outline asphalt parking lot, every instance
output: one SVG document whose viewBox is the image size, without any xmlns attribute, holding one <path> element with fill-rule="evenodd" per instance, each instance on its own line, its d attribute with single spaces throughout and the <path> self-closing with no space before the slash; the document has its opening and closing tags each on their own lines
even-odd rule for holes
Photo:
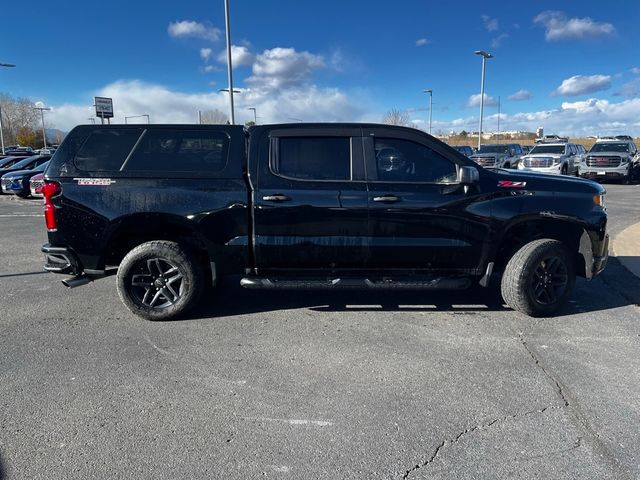
<svg viewBox="0 0 640 480">
<path fill-rule="evenodd" d="M 535 320 L 502 307 L 496 289 L 476 289 L 458 294 L 392 293 L 275 293 L 244 291 L 232 280 L 225 281 L 189 319 L 162 323 L 145 321 L 129 313 L 118 299 L 112 277 L 69 291 L 54 275 L 43 272 L 39 248 L 46 238 L 39 200 L 24 201 L 0 195 L 0 290 L 0 478 L 278 478 L 305 479 L 538 478 L 623 479 L 640 478 L 640 306 L 640 282 L 613 258 L 604 274 L 592 282 L 579 280 L 571 303 L 555 318 Z M 640 186 L 608 185 L 611 234 L 640 221 Z"/>
</svg>

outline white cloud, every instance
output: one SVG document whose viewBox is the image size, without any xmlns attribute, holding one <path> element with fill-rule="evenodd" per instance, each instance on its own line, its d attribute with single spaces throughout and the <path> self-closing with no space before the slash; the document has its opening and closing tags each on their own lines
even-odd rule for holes
<svg viewBox="0 0 640 480">
<path fill-rule="evenodd" d="M 481 17 L 483 23 L 486 30 L 490 32 L 493 32 L 499 29 L 499 23 L 497 18 L 493 18 L 485 14 L 484 13 Z"/>
<path fill-rule="evenodd" d="M 480 94 L 474 94 L 476 95 L 471 95 L 468 99 L 466 103 L 466 107 L 476 107 L 480 106 L 480 102 L 481 96 Z M 485 93 L 484 96 L 484 106 L 486 107 L 497 106 L 498 102 L 495 98 L 490 96 Z"/>
<path fill-rule="evenodd" d="M 208 61 L 212 53 L 212 49 L 210 48 L 201 48 L 200 51 L 200 56 L 204 61 Z"/>
<path fill-rule="evenodd" d="M 493 38 L 491 44 L 492 48 L 497 48 L 501 46 L 502 42 L 508 38 L 509 38 L 509 34 L 505 33 L 503 33 L 497 36 L 498 37 Z"/>
<path fill-rule="evenodd" d="M 614 35 L 617 31 L 611 23 L 597 22 L 588 17 L 580 18 L 567 18 L 563 12 L 548 10 L 540 13 L 534 18 L 533 22 L 545 28 L 545 37 L 547 41 L 591 39 L 606 36 Z"/>
<path fill-rule="evenodd" d="M 618 103 L 612 103 L 607 100 L 592 98 L 587 100 L 574 102 L 564 102 L 557 108 L 546 110 L 508 114 L 502 113 L 500 117 L 501 130 L 517 130 L 533 132 L 538 126 L 543 126 L 546 132 L 568 135 L 572 137 L 582 137 L 590 135 L 627 134 L 640 137 L 640 98 L 627 99 Z M 478 122 L 477 115 L 464 118 L 459 118 L 449 121 L 434 121 L 434 129 L 445 131 L 477 130 Z M 485 125 L 484 129 L 488 131 L 497 129 L 497 115 L 485 116 Z"/>
<path fill-rule="evenodd" d="M 300 85 L 277 91 L 250 88 L 242 89 L 242 93 L 235 95 L 237 122 L 244 122 L 253 118 L 253 113 L 245 110 L 249 107 L 256 107 L 261 123 L 272 123 L 287 122 L 291 118 L 300 118 L 306 121 L 365 121 L 363 105 L 370 102 L 364 96 L 356 94 L 349 95 L 337 88 L 322 88 L 312 85 Z M 228 108 L 228 94 L 215 91 L 189 93 L 172 90 L 164 86 L 136 80 L 114 82 L 96 91 L 95 95 L 113 98 L 115 113 L 112 123 L 124 123 L 124 115 L 149 114 L 152 123 L 197 123 L 197 111 L 217 109 L 226 112 Z M 50 112 L 48 118 L 52 125 L 65 131 L 69 130 L 78 124 L 87 124 L 89 117 L 96 117 L 89 100 L 85 105 L 71 104 L 55 105 L 55 109 Z"/>
<path fill-rule="evenodd" d="M 232 64 L 234 69 L 241 66 L 251 65 L 254 61 L 254 56 L 249 50 L 246 46 L 231 45 Z M 225 49 L 219 53 L 216 58 L 218 62 L 225 64 L 227 63 L 227 50 Z"/>
<path fill-rule="evenodd" d="M 221 30 L 214 27 L 208 27 L 201 23 L 194 21 L 184 20 L 170 23 L 167 30 L 171 37 L 191 37 L 200 38 L 212 41 L 216 41 L 220 38 Z"/>
<path fill-rule="evenodd" d="M 521 89 L 516 92 L 508 97 L 508 100 L 512 101 L 516 101 L 527 100 L 531 98 L 532 98 L 532 96 L 531 92 L 525 89 Z"/>
<path fill-rule="evenodd" d="M 215 65 L 206 65 L 203 67 L 203 71 L 206 73 L 220 72 L 222 69 L 219 67 Z"/>
<path fill-rule="evenodd" d="M 552 95 L 557 96 L 576 96 L 595 92 L 608 89 L 611 85 L 611 76 L 607 75 L 594 75 L 588 76 L 576 75 L 564 80 L 558 88 L 552 92 Z"/>
<path fill-rule="evenodd" d="M 308 82 L 313 72 L 325 67 L 324 57 L 304 51 L 299 52 L 292 48 L 282 48 L 278 47 L 263 52 L 256 56 L 252 69 L 252 76 L 246 79 L 246 82 L 256 88 L 273 89 L 302 85 Z"/>
<path fill-rule="evenodd" d="M 614 93 L 615 96 L 636 97 L 640 96 L 640 78 L 636 78 L 622 85 L 619 90 Z"/>
<path fill-rule="evenodd" d="M 635 74 L 640 74 L 640 67 L 634 67 L 630 69 L 631 72 Z"/>
<path fill-rule="evenodd" d="M 415 41 L 415 44 L 417 47 L 429 45 L 432 42 L 426 38 L 420 38 Z"/>
</svg>

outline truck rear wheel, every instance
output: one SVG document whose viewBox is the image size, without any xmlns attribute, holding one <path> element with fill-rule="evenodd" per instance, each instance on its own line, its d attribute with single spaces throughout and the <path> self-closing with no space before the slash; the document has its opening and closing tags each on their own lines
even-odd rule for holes
<svg viewBox="0 0 640 480">
<path fill-rule="evenodd" d="M 519 249 L 508 262 L 502 277 L 501 286 L 502 295 L 507 305 L 516 310 L 534 317 L 547 316 L 554 313 L 565 304 L 575 285 L 575 272 L 573 263 L 567 250 L 561 242 L 551 239 L 541 239 L 530 242 Z"/>
<path fill-rule="evenodd" d="M 150 320 L 169 320 L 186 312 L 197 303 L 203 289 L 204 275 L 202 268 L 186 250 L 177 243 L 168 241 L 152 241 L 137 246 L 126 255 L 118 268 L 117 279 L 118 294 L 127 308 L 135 314 Z"/>
</svg>

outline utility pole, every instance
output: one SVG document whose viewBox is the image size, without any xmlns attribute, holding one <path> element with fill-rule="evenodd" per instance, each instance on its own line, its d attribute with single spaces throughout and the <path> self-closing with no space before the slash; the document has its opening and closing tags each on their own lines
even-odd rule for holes
<svg viewBox="0 0 640 480">
<path fill-rule="evenodd" d="M 228 88 L 230 104 L 230 117 L 231 125 L 235 125 L 234 97 L 233 96 L 234 92 L 233 88 L 232 67 L 231 42 L 230 26 L 229 9 L 229 0 L 224 0 L 225 8 L 225 18 L 226 32 L 227 52 L 228 74 Z"/>
</svg>

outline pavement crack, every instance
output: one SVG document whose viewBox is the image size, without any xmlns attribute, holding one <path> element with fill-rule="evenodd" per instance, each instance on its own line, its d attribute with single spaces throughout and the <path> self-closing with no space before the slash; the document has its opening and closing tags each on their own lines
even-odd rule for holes
<svg viewBox="0 0 640 480">
<path fill-rule="evenodd" d="M 467 428 L 451 438 L 443 440 L 435 449 L 432 455 L 427 459 L 422 462 L 417 464 L 413 467 L 405 472 L 401 479 L 406 479 L 416 471 L 433 463 L 437 458 L 440 453 L 445 447 L 452 446 L 456 444 L 467 435 L 482 429 L 491 427 L 496 424 L 531 415 L 540 414 L 544 414 L 547 410 L 562 409 L 567 406 L 548 406 L 541 409 L 537 409 L 511 415 L 496 418 L 484 423 Z"/>
<path fill-rule="evenodd" d="M 554 385 L 556 389 L 557 394 L 561 399 L 565 407 L 569 407 L 569 401 L 567 396 L 562 385 L 558 379 L 542 364 L 539 357 L 535 353 L 529 346 L 524 336 L 524 332 L 518 333 L 518 336 L 520 341 L 524 348 L 531 357 L 537 366 L 543 371 L 546 376 Z"/>
</svg>

